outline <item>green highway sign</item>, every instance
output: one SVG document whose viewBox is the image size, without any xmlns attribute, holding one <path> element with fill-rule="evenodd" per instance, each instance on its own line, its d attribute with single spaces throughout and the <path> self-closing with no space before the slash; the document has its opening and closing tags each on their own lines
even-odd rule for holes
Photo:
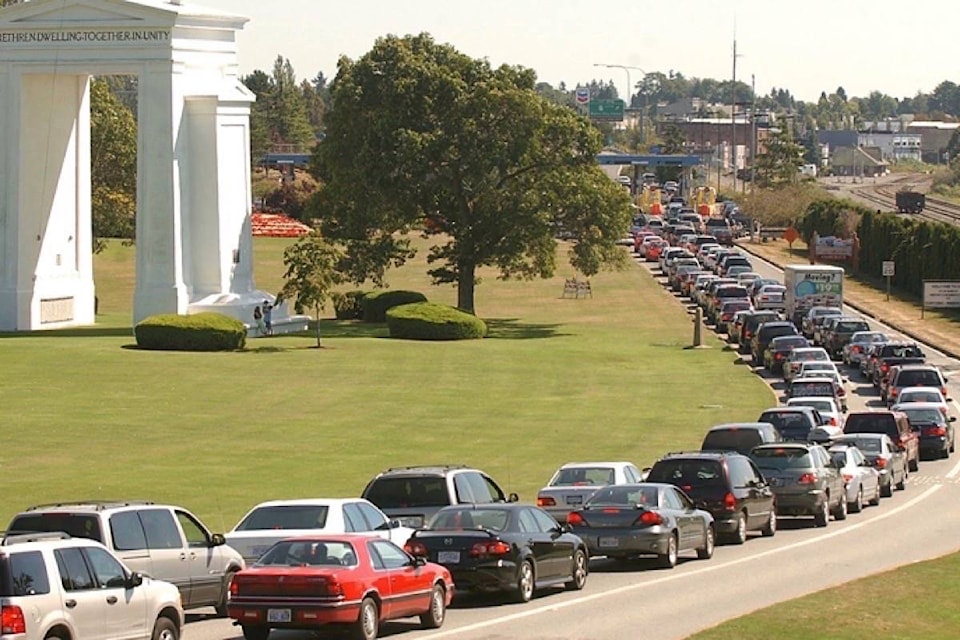
<svg viewBox="0 0 960 640">
<path fill-rule="evenodd" d="M 625 104 L 623 100 L 619 99 L 600 99 L 589 102 L 589 117 L 594 120 L 622 122 L 624 119 L 624 110 Z"/>
</svg>

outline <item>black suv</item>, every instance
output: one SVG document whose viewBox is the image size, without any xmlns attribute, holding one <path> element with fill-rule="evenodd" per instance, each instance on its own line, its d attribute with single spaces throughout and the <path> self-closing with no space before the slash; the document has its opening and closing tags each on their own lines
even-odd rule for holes
<svg viewBox="0 0 960 640">
<path fill-rule="evenodd" d="M 435 513 L 446 506 L 464 503 L 482 504 L 500 502 L 517 502 L 519 497 L 513 492 L 507 497 L 502 489 L 489 475 L 479 470 L 461 465 L 444 465 L 440 466 L 412 466 L 391 468 L 379 474 L 367 484 L 361 496 L 374 504 L 390 517 L 398 519 L 405 527 L 417 528 L 425 526 Z"/>
<path fill-rule="evenodd" d="M 786 321 L 774 321 L 761 324 L 752 338 L 751 346 L 751 350 L 754 366 L 763 366 L 763 361 L 764 353 L 772 340 L 776 337 L 791 335 L 798 335 L 796 327 L 792 322 Z"/>
<path fill-rule="evenodd" d="M 847 503 L 843 478 L 837 464 L 823 447 L 817 444 L 797 443 L 764 444 L 754 448 L 750 456 L 769 481 L 777 497 L 777 515 L 800 516 L 813 516 L 815 526 L 822 527 L 827 525 L 831 512 L 837 521 L 847 518 Z"/>
<path fill-rule="evenodd" d="M 645 481 L 672 484 L 681 488 L 701 508 L 708 511 L 714 516 L 717 533 L 733 544 L 742 544 L 746 539 L 748 530 L 760 530 L 763 536 L 774 536 L 777 526 L 775 496 L 764 478 L 750 459 L 745 455 L 730 451 L 724 452 L 700 452 L 670 453 L 654 463 Z"/>
</svg>

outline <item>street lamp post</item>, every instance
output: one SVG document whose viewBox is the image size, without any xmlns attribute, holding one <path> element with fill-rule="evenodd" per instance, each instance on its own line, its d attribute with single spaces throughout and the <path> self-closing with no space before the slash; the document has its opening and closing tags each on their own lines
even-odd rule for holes
<svg viewBox="0 0 960 640">
<path fill-rule="evenodd" d="M 632 107 L 632 92 L 633 88 L 631 81 L 630 70 L 635 70 L 640 71 L 646 75 L 646 71 L 639 67 L 633 66 L 614 64 L 594 63 L 594 67 L 615 68 L 624 70 L 627 78 L 627 101 Z M 641 108 L 640 119 L 640 136 L 641 146 L 645 144 L 644 123 L 644 114 Z"/>
</svg>

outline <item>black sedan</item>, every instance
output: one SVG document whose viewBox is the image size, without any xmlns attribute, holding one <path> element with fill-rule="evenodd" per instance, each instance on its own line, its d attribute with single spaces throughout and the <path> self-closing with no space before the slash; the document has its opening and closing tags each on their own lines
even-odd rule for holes
<svg viewBox="0 0 960 640">
<path fill-rule="evenodd" d="M 683 491 L 674 485 L 662 483 L 640 483 L 628 485 L 610 486 L 600 490 L 579 510 L 569 513 L 567 525 L 586 542 L 591 554 L 624 559 L 647 555 L 656 555 L 661 566 L 667 568 L 675 567 L 680 551 L 695 551 L 700 559 L 709 559 L 713 554 L 716 534 L 714 520 L 709 512 L 699 509 Z"/>
<path fill-rule="evenodd" d="M 526 602 L 532 599 L 536 588 L 560 585 L 576 591 L 584 588 L 588 572 L 588 550 L 583 540 L 563 527 L 546 512 L 536 506 L 514 503 L 479 504 L 444 507 L 432 518 L 427 528 L 416 531 L 409 539 L 405 548 L 409 553 L 446 566 L 451 573 L 458 592 L 467 591 L 503 591 L 511 593 L 517 601 Z"/>
</svg>

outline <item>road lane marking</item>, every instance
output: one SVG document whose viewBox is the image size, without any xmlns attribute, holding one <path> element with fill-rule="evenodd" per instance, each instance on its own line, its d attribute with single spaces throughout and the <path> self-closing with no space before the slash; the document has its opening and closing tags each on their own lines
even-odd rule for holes
<svg viewBox="0 0 960 640">
<path fill-rule="evenodd" d="M 945 476 L 948 480 L 954 479 L 960 472 L 960 460 Z"/>
<path fill-rule="evenodd" d="M 542 606 L 493 619 L 474 623 L 453 629 L 431 633 L 429 637 L 433 639 L 451 637 L 543 614 L 557 611 L 612 596 L 630 592 L 642 588 L 646 588 L 672 581 L 705 574 L 824 541 L 850 532 L 893 516 L 914 506 L 940 489 L 944 485 L 935 485 L 904 503 L 869 520 L 865 520 L 838 530 L 834 530 L 819 536 L 725 562 L 714 564 L 690 571 L 623 586 L 561 602 Z"/>
</svg>

